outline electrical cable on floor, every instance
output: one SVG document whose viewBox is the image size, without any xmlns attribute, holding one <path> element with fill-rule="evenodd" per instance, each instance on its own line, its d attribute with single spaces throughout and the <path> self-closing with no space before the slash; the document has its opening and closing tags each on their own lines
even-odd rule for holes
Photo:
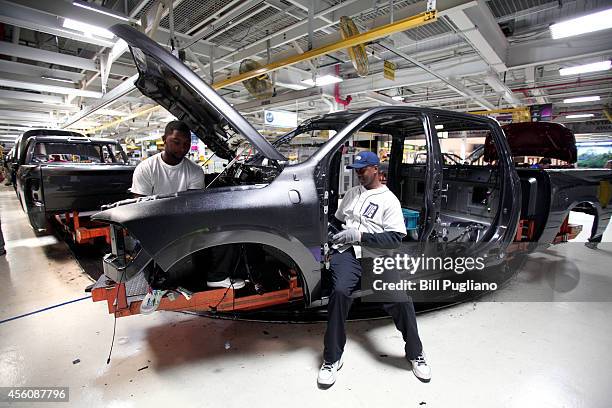
<svg viewBox="0 0 612 408">
<path fill-rule="evenodd" d="M 121 283 L 122 283 L 125 272 L 125 270 L 123 270 L 118 285 L 116 293 L 115 306 L 114 316 L 113 333 L 109 353 L 106 364 L 108 365 L 110 362 L 113 349 L 116 331 L 116 327 L 117 319 L 116 310 L 118 306 L 118 303 L 119 291 Z"/>
<path fill-rule="evenodd" d="M 91 299 L 91 295 L 87 296 L 68 301 L 57 304 L 33 311 L 16 316 L 11 317 L 6 319 L 0 320 L 0 324 L 6 323 L 15 320 L 30 316 L 36 314 L 43 312 L 74 303 L 80 301 L 87 299 Z"/>
</svg>

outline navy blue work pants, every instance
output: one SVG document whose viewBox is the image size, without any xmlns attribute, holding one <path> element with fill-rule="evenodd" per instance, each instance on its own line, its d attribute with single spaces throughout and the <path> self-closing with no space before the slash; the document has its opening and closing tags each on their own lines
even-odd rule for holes
<svg viewBox="0 0 612 408">
<path fill-rule="evenodd" d="M 358 288 L 362 272 L 361 262 L 355 256 L 353 250 L 349 249 L 342 253 L 336 253 L 332 254 L 330 263 L 332 288 L 328 305 L 328 319 L 327 328 L 324 339 L 324 361 L 329 362 L 336 362 L 342 355 L 346 341 L 346 320 L 353 300 L 350 295 Z M 394 303 L 383 303 L 382 307 L 392 318 L 396 327 L 402 334 L 405 344 L 405 354 L 410 359 L 415 359 L 422 351 L 422 345 L 419 337 L 414 307 L 412 301 Z"/>
</svg>

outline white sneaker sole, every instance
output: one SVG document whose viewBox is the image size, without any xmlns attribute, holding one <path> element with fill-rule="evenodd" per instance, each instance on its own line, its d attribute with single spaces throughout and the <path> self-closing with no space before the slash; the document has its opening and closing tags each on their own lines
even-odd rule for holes
<svg viewBox="0 0 612 408">
<path fill-rule="evenodd" d="M 330 384 L 322 383 L 317 380 L 317 382 L 318 388 L 323 390 L 328 389 L 335 384 L 335 380 L 331 383 Z M 341 361 L 339 366 L 337 370 L 338 373 L 343 366 L 343 361 Z"/>
</svg>

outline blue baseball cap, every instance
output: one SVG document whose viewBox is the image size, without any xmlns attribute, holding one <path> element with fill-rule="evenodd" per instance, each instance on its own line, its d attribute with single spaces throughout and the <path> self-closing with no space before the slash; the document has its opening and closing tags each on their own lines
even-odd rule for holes
<svg viewBox="0 0 612 408">
<path fill-rule="evenodd" d="M 366 152 L 361 152 L 355 156 L 352 164 L 347 166 L 347 169 L 360 169 L 369 166 L 377 166 L 381 163 L 378 157 L 374 152 L 368 151 L 364 151 Z"/>
</svg>

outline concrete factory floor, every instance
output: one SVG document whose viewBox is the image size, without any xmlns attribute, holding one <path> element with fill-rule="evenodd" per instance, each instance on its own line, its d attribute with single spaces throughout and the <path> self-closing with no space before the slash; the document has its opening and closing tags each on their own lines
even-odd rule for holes
<svg viewBox="0 0 612 408">
<path fill-rule="evenodd" d="M 70 405 L 91 407 L 194 406 L 226 406 L 261 407 L 277 406 L 398 407 L 609 407 L 612 378 L 612 354 L 609 349 L 612 332 L 612 251 L 609 243 L 595 252 L 579 244 L 561 244 L 541 254 L 531 254 L 526 277 L 481 300 L 419 315 L 419 327 L 433 373 L 431 384 L 421 384 L 412 374 L 403 356 L 402 340 L 389 319 L 350 323 L 344 366 L 335 385 L 327 391 L 317 389 L 316 378 L 321 359 L 324 324 L 271 324 L 217 320 L 171 312 L 119 319 L 111 364 L 106 364 L 114 324 L 105 303 L 93 303 L 82 290 L 91 283 L 70 254 L 66 245 L 51 236 L 35 237 L 11 187 L 2 187 L 0 194 L 0 217 L 8 254 L 0 259 L 0 386 L 70 386 Z M 525 285 L 553 285 L 562 280 L 563 289 L 549 301 L 527 302 L 518 293 Z M 15 319 L 8 319 L 69 301 L 75 302 Z M 578 301 L 567 301 L 567 284 L 579 294 Z M 589 222 L 588 216 L 573 213 L 572 222 Z M 604 241 L 612 241 L 612 228 L 608 228 Z M 550 277 L 559 270 L 565 271 L 560 279 Z"/>
</svg>

